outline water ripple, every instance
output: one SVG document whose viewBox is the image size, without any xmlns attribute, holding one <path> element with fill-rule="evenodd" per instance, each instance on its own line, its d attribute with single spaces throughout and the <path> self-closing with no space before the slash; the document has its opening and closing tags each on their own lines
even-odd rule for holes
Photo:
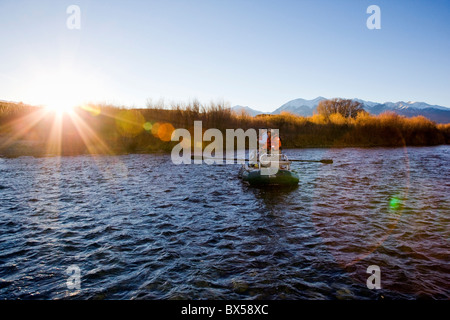
<svg viewBox="0 0 450 320">
<path fill-rule="evenodd" d="M 3 160 L 0 184 L 0 298 L 7 299 L 350 299 L 404 298 L 409 299 L 427 297 L 448 300 L 449 276 L 449 173 L 450 147 L 443 146 L 428 148 L 388 149 L 322 149 L 288 150 L 289 156 L 301 158 L 334 158 L 335 164 L 297 163 L 292 167 L 300 176 L 300 187 L 290 190 L 252 189 L 237 179 L 238 166 L 172 165 L 168 155 L 133 155 L 110 157 L 20 158 Z M 366 288 L 367 266 L 379 265 L 382 271 L 382 290 L 373 291 Z M 66 268 L 75 264 L 81 269 L 81 290 L 71 292 L 66 285 Z"/>
</svg>

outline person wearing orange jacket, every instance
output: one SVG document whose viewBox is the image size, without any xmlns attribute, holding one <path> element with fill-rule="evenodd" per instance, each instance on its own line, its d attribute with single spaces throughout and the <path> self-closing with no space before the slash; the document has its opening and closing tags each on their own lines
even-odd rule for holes
<svg viewBox="0 0 450 320">
<path fill-rule="evenodd" d="M 281 140 L 277 134 L 272 140 L 271 143 L 271 147 L 272 151 L 281 152 Z"/>
</svg>

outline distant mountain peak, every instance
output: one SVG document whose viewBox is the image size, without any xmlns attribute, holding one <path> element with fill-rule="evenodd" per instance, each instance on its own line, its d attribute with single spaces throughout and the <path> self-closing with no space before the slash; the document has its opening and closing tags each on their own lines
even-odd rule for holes
<svg viewBox="0 0 450 320">
<path fill-rule="evenodd" d="M 393 111 L 408 117 L 422 115 L 433 121 L 440 123 L 450 123 L 450 109 L 439 105 L 431 105 L 424 102 L 410 101 L 386 102 L 382 103 L 364 100 L 357 98 L 353 98 L 352 100 L 360 102 L 365 110 L 373 114 L 379 114 L 388 111 Z M 288 112 L 302 116 L 312 116 L 316 110 L 319 103 L 327 98 L 320 96 L 310 100 L 301 98 L 294 99 L 287 102 L 272 112 L 272 114 L 279 114 L 282 112 Z M 243 110 L 252 116 L 264 113 L 246 106 L 236 106 L 231 109 L 237 112 Z"/>
<path fill-rule="evenodd" d="M 231 110 L 239 114 L 239 113 L 244 112 L 250 115 L 251 116 L 255 116 L 259 114 L 262 114 L 263 112 L 253 109 L 247 106 L 235 105 L 237 106 L 232 107 Z"/>
</svg>

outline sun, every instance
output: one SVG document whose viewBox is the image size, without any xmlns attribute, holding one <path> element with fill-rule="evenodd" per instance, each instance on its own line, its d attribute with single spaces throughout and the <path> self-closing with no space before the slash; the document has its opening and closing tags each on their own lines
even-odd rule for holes
<svg viewBox="0 0 450 320">
<path fill-rule="evenodd" d="M 42 98 L 47 109 L 52 112 L 61 113 L 69 113 L 78 105 L 82 104 L 84 95 L 86 92 L 82 79 L 75 78 L 69 74 L 62 75 L 59 75 L 55 77 L 45 79 L 42 84 L 42 92 L 46 92 L 46 96 Z"/>
<path fill-rule="evenodd" d="M 114 154 L 114 153 L 85 119 L 90 115 L 97 116 L 101 113 L 101 109 L 95 106 L 95 101 L 102 97 L 109 96 L 110 90 L 105 84 L 108 80 L 100 72 L 90 68 L 72 67 L 69 63 L 67 67 L 63 65 L 58 68 L 44 68 L 38 65 L 30 69 L 28 76 L 24 78 L 22 90 L 25 101 L 32 105 L 41 106 L 36 111 L 17 120 L 19 131 L 2 144 L 6 145 L 28 135 L 32 137 L 39 136 L 35 134 L 34 129 L 36 125 L 41 123 L 47 127 L 48 134 L 45 138 L 45 146 L 44 155 L 62 155 L 68 150 L 70 154 L 71 146 L 67 142 L 73 137 L 79 137 L 78 143 L 84 144 L 85 150 L 93 155 L 102 154 Z M 87 111 L 90 113 L 79 113 L 79 108 Z M 62 148 L 65 142 L 66 149 Z"/>
<path fill-rule="evenodd" d="M 53 113 L 61 114 L 72 113 L 72 112 L 76 106 L 77 105 L 68 101 L 61 101 L 59 102 L 54 102 L 45 105 L 46 110 Z"/>
<path fill-rule="evenodd" d="M 33 101 L 37 101 L 41 105 L 45 106 L 48 111 L 62 114 L 71 112 L 76 107 L 84 104 L 98 94 L 101 89 L 101 82 L 90 74 L 67 68 L 63 68 L 57 71 L 42 71 L 36 74 L 28 91 Z"/>
</svg>

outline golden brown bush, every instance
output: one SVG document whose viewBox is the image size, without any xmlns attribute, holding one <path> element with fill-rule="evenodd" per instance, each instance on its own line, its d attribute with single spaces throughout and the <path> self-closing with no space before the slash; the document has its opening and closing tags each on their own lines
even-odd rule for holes
<svg viewBox="0 0 450 320">
<path fill-rule="evenodd" d="M 235 114 L 225 102 L 214 102 L 203 104 L 195 100 L 188 103 L 172 103 L 169 109 L 162 102 L 148 103 L 147 108 L 129 109 L 124 107 L 100 104 L 81 107 L 74 110 L 74 116 L 65 115 L 61 135 L 62 153 L 77 154 L 94 150 L 98 153 L 106 152 L 110 153 L 168 151 L 178 142 L 169 141 L 169 134 L 176 128 L 186 128 L 193 134 L 194 121 L 202 121 L 203 129 L 217 128 L 223 132 L 227 129 L 272 128 L 279 129 L 284 148 L 300 147 L 391 146 L 418 145 L 433 145 L 450 143 L 450 124 L 437 124 L 422 116 L 409 118 L 390 112 L 375 116 L 364 112 L 358 112 L 355 117 L 344 117 L 340 112 L 328 115 L 316 114 L 310 117 L 304 117 L 284 112 L 279 115 L 260 115 L 252 117 L 245 113 Z M 0 134 L 8 140 L 19 139 L 32 139 L 46 145 L 51 139 L 51 130 L 55 115 L 47 114 L 38 121 L 29 121 L 44 109 L 21 104 L 0 102 Z M 11 144 L 2 143 L 0 147 L 0 154 L 10 154 Z"/>
</svg>

